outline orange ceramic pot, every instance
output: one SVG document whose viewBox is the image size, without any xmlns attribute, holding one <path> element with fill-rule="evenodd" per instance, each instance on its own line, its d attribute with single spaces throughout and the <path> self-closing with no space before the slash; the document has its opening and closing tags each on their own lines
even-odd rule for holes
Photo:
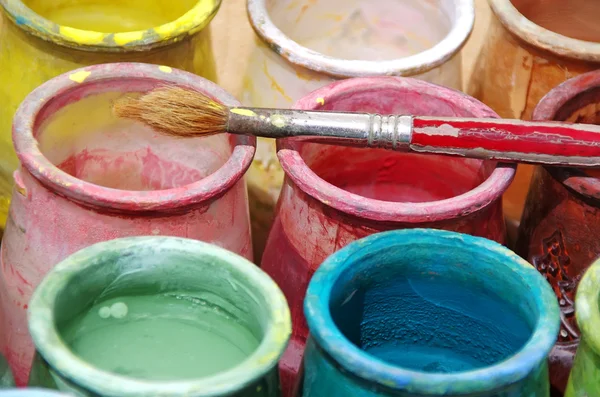
<svg viewBox="0 0 600 397">
<path fill-rule="evenodd" d="M 489 0 L 493 15 L 487 38 L 476 66 L 467 92 L 483 102 L 504 118 L 531 119 L 534 108 L 545 94 L 564 81 L 586 72 L 600 68 L 600 29 L 596 28 L 600 7 L 600 2 L 592 0 Z M 520 165 L 514 182 L 504 195 L 504 209 L 509 225 L 509 237 L 513 237 L 520 220 L 533 169 L 530 165 Z"/>
</svg>

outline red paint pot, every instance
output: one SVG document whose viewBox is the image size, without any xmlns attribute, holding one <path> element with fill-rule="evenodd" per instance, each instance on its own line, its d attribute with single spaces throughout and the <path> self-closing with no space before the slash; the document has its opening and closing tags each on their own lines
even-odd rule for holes
<svg viewBox="0 0 600 397">
<path fill-rule="evenodd" d="M 600 172 L 556 167 L 536 167 L 534 173 L 521 222 L 516 248 L 516 252 L 531 263 L 548 279 L 558 298 L 561 310 L 561 327 L 558 340 L 549 357 L 551 383 L 556 392 L 564 393 L 580 336 L 575 319 L 574 297 L 579 281 L 587 269 L 600 254 Z M 533 120 L 547 120 L 566 121 L 591 124 L 600 124 L 600 72 L 593 71 L 569 80 L 550 91 L 538 104 L 533 114 Z"/>
<path fill-rule="evenodd" d="M 513 166 L 484 161 L 443 156 L 400 153 L 387 150 L 352 148 L 279 140 L 278 156 L 286 176 L 278 204 L 275 221 L 270 233 L 261 266 L 281 287 L 291 308 L 293 324 L 293 337 L 280 365 L 284 396 L 289 396 L 299 367 L 308 331 L 303 313 L 303 301 L 309 279 L 325 258 L 354 240 L 379 231 L 419 227 L 451 230 L 485 237 L 503 243 L 505 236 L 501 197 L 513 179 L 515 171 Z M 314 109 L 442 116 L 498 117 L 493 111 L 478 101 L 460 92 L 415 79 L 391 77 L 372 77 L 338 81 L 314 92 L 297 102 L 294 108 L 309 110 Z"/>
<path fill-rule="evenodd" d="M 17 384 L 22 385 L 26 382 L 34 350 L 27 330 L 26 311 L 31 294 L 46 273 L 56 264 L 71 254 L 94 243 L 119 237 L 143 235 L 163 235 L 185 237 L 213 243 L 248 258 L 252 258 L 247 197 L 243 176 L 250 164 L 255 150 L 255 138 L 224 135 L 187 140 L 178 140 L 160 135 L 146 127 L 128 120 L 117 119 L 112 115 L 111 101 L 125 93 L 147 91 L 160 84 L 171 83 L 202 91 L 231 106 L 240 105 L 235 99 L 213 83 L 187 72 L 146 64 L 122 63 L 91 66 L 62 75 L 40 86 L 27 97 L 16 113 L 13 126 L 13 140 L 21 165 L 14 175 L 16 184 L 1 251 L 0 291 L 4 312 L 2 349 L 14 372 Z"/>
</svg>

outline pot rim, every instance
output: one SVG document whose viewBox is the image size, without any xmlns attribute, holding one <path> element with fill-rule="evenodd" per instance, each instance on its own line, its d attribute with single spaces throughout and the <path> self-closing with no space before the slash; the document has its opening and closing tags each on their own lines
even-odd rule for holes
<svg viewBox="0 0 600 397">
<path fill-rule="evenodd" d="M 8 16 L 16 26 L 26 32 L 43 40 L 52 42 L 58 45 L 82 50 L 93 51 L 118 52 L 130 51 L 160 47 L 179 41 L 190 35 L 197 33 L 207 26 L 216 14 L 223 0 L 199 0 L 194 7 L 175 20 L 149 29 L 136 31 L 107 33 L 73 28 L 68 26 L 57 24 L 41 16 L 28 7 L 20 0 L 0 0 L 0 5 Z"/>
<path fill-rule="evenodd" d="M 73 70 L 47 81 L 30 93 L 21 104 L 14 116 L 12 137 L 16 153 L 22 166 L 37 180 L 47 188 L 72 200 L 88 206 L 112 210 L 133 211 L 164 211 L 178 209 L 206 202 L 223 194 L 242 178 L 252 162 L 256 147 L 256 138 L 237 135 L 231 137 L 235 145 L 230 157 L 219 169 L 202 179 L 190 184 L 169 189 L 146 191 L 120 190 L 96 185 L 77 178 L 61 170 L 49 161 L 40 150 L 34 133 L 37 116 L 51 101 L 84 84 L 113 80 L 151 80 L 159 83 L 172 83 L 208 93 L 227 106 L 240 106 L 236 99 L 214 83 L 190 73 L 164 66 L 139 63 L 110 63 L 90 66 Z"/>
<path fill-rule="evenodd" d="M 577 323 L 586 342 L 596 354 L 600 355 L 600 334 L 597 333 L 600 328 L 600 268 L 600 260 L 596 260 L 585 273 L 578 285 L 577 290 L 575 306 Z"/>
<path fill-rule="evenodd" d="M 520 13 L 510 0 L 488 0 L 493 12 L 505 28 L 520 39 L 533 46 L 544 50 L 559 56 L 574 59 L 593 62 L 600 62 L 600 43 L 592 42 L 571 38 L 552 31 L 535 24 Z"/>
<path fill-rule="evenodd" d="M 28 311 L 29 330 L 38 351 L 51 367 L 67 379 L 85 387 L 95 393 L 106 395 L 138 396 L 143 395 L 181 395 L 201 397 L 229 395 L 250 385 L 276 367 L 278 359 L 284 352 L 291 332 L 291 317 L 284 295 L 277 285 L 261 270 L 245 258 L 218 246 L 192 239 L 160 236 L 142 236 L 123 238 L 101 242 L 85 248 L 69 256 L 48 273 L 34 292 L 30 301 Z M 235 273 L 242 274 L 253 287 L 253 292 L 262 297 L 269 306 L 270 323 L 264 327 L 265 333 L 257 349 L 235 367 L 214 375 L 194 380 L 165 382 L 141 380 L 111 373 L 97 368 L 75 355 L 63 340 L 56 327 L 54 313 L 54 303 L 59 295 L 74 277 L 95 267 L 106 264 L 97 255 L 106 253 L 129 254 L 140 250 L 148 250 L 144 255 L 150 255 L 158 251 L 179 252 L 203 258 L 219 258 L 220 265 Z"/>
<path fill-rule="evenodd" d="M 436 395 L 441 394 L 458 396 L 482 394 L 508 386 L 526 378 L 547 356 L 555 343 L 559 328 L 559 308 L 554 294 L 549 285 L 530 264 L 502 245 L 484 238 L 444 230 L 424 229 L 405 229 L 378 233 L 353 242 L 325 260 L 315 273 L 308 287 L 304 308 L 311 335 L 319 346 L 340 366 L 354 375 L 387 388 L 422 395 Z M 360 255 L 360 251 L 368 248 L 372 252 L 376 246 L 381 253 L 392 244 L 409 245 L 420 243 L 439 244 L 439 241 L 458 242 L 463 249 L 472 250 L 496 257 L 508 274 L 518 273 L 524 284 L 537 293 L 530 294 L 540 315 L 528 341 L 517 353 L 493 365 L 475 370 L 444 374 L 437 374 L 405 369 L 381 361 L 358 348 L 343 335 L 334 323 L 329 310 L 332 287 L 337 280 L 352 269 L 352 264 Z"/>
<path fill-rule="evenodd" d="M 515 175 L 516 168 L 513 164 L 498 163 L 490 175 L 476 187 L 462 194 L 446 199 L 418 203 L 385 201 L 368 198 L 346 191 L 320 178 L 306 163 L 298 151 L 293 140 L 281 139 L 277 143 L 277 154 L 282 168 L 290 179 L 304 192 L 326 205 L 347 214 L 376 221 L 387 221 L 409 223 L 419 223 L 443 220 L 466 216 L 480 210 L 501 197 L 502 193 L 509 187 Z M 295 103 L 293 109 L 317 110 L 331 98 L 345 95 L 351 92 L 359 92 L 379 90 L 406 89 L 422 92 L 444 101 L 459 103 L 471 109 L 474 117 L 482 117 L 495 118 L 500 117 L 481 102 L 459 91 L 412 78 L 386 76 L 354 78 L 334 82 L 309 94 Z"/>
<path fill-rule="evenodd" d="M 600 89 L 600 71 L 596 70 L 582 74 L 578 76 L 565 81 L 548 92 L 539 102 L 533 112 L 532 119 L 535 121 L 554 121 L 556 115 L 563 106 L 578 95 L 586 91 L 596 88 Z M 578 193 L 589 198 L 600 199 L 600 178 L 588 176 L 582 170 L 571 167 L 544 167 L 547 171 L 551 175 L 561 183 Z"/>
<path fill-rule="evenodd" d="M 455 4 L 456 19 L 447 35 L 433 47 L 413 55 L 397 59 L 381 61 L 351 60 L 331 57 L 305 47 L 297 43 L 286 35 L 274 24 L 269 15 L 266 5 L 267 0 L 248 0 L 247 7 L 250 22 L 257 36 L 276 53 L 294 65 L 335 77 L 341 78 L 377 75 L 413 75 L 423 73 L 442 65 L 460 51 L 471 33 L 474 25 L 474 0 L 454 0 Z"/>
</svg>

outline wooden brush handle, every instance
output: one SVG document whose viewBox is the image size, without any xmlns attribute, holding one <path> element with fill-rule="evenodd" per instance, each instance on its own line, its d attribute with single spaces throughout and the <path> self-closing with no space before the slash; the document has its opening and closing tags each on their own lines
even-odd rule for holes
<svg viewBox="0 0 600 397">
<path fill-rule="evenodd" d="M 531 122 L 516 120 L 494 119 L 423 117 L 414 117 L 410 146 L 411 151 L 456 155 L 465 157 L 538 164 L 586 167 L 600 167 L 600 126 L 585 124 L 571 124 L 551 122 Z"/>
<path fill-rule="evenodd" d="M 600 168 L 600 126 L 585 124 L 572 124 L 552 122 L 530 122 L 518 120 L 467 118 L 427 117 L 399 115 L 381 115 L 362 113 L 253 108 L 232 108 L 230 112 L 226 128 L 227 132 L 275 138 L 295 137 L 315 142 L 354 146 L 386 148 L 391 150 L 453 155 L 471 158 L 550 165 Z"/>
</svg>

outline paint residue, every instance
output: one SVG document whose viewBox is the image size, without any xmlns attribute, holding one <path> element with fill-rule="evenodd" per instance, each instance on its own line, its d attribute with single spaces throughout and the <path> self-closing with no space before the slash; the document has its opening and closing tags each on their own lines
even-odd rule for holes
<svg viewBox="0 0 600 397">
<path fill-rule="evenodd" d="M 252 117 L 256 117 L 257 115 L 255 112 L 249 109 L 243 108 L 233 108 L 229 111 L 232 113 L 243 116 Z"/>
<path fill-rule="evenodd" d="M 130 295 L 114 298 L 96 304 L 87 312 L 60 327 L 60 331 L 66 342 L 78 356 L 96 367 L 114 373 L 141 379 L 150 379 L 154 381 L 192 379 L 213 375 L 233 367 L 249 356 L 257 347 L 259 343 L 253 333 L 229 313 L 207 300 L 180 294 L 162 294 L 158 295 Z"/>
</svg>

